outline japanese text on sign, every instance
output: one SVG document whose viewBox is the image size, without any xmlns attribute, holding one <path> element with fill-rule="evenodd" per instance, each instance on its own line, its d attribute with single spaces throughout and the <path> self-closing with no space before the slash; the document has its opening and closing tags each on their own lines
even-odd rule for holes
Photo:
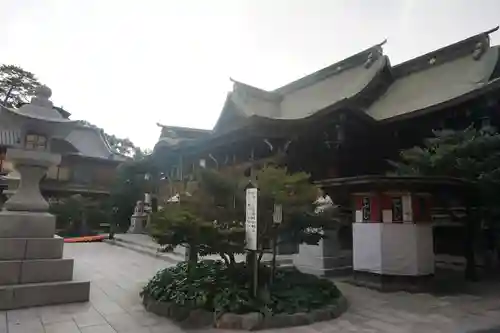
<svg viewBox="0 0 500 333">
<path fill-rule="evenodd" d="M 247 249 L 252 250 L 257 250 L 257 188 L 250 188 L 246 190 L 246 211 L 245 232 Z"/>
</svg>

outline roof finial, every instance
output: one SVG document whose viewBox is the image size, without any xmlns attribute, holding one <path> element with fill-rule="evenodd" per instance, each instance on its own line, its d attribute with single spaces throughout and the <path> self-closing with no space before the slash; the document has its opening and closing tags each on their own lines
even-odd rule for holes
<svg viewBox="0 0 500 333">
<path fill-rule="evenodd" d="M 377 45 L 378 46 L 380 47 L 386 44 L 387 43 L 387 39 L 384 39 L 382 42 Z"/>
<path fill-rule="evenodd" d="M 489 30 L 484 32 L 484 34 L 487 34 L 488 35 L 492 33 L 497 31 L 498 29 L 499 31 L 500 26 L 497 25 L 497 26 Z"/>
<path fill-rule="evenodd" d="M 35 90 L 35 95 L 31 100 L 31 104 L 32 104 L 43 107 L 52 108 L 53 106 L 52 102 L 49 100 L 52 94 L 52 92 L 50 88 L 44 85 L 39 85 Z"/>
</svg>

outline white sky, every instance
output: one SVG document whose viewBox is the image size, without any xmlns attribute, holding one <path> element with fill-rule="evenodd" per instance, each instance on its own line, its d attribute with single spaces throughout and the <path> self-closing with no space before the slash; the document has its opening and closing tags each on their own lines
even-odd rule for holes
<svg viewBox="0 0 500 333">
<path fill-rule="evenodd" d="M 85 119 L 120 137 L 128 137 L 142 148 L 152 148 L 160 133 L 157 122 L 169 125 L 211 128 L 217 120 L 227 93 L 231 88 L 229 77 L 265 89 L 272 89 L 331 64 L 388 38 L 384 51 L 395 64 L 486 30 L 500 24 L 500 0 L 139 0 L 0 0 L 0 63 L 16 64 L 34 73 L 53 90 L 53 102 L 72 112 L 72 119 Z M 492 44 L 500 44 L 500 32 L 492 36 Z"/>
</svg>

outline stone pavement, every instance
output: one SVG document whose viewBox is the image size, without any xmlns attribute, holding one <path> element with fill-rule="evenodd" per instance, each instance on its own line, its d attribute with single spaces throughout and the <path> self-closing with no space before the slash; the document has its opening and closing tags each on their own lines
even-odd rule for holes
<svg viewBox="0 0 500 333">
<path fill-rule="evenodd" d="M 0 333 L 114 333 L 118 332 L 153 333 L 167 332 L 178 333 L 183 331 L 166 319 L 147 313 L 143 309 L 138 294 L 142 285 L 159 269 L 168 266 L 167 262 L 132 251 L 104 243 L 90 243 L 86 244 L 66 244 L 65 249 L 65 256 L 76 258 L 75 276 L 92 280 L 90 303 L 46 307 L 0 312 Z M 398 293 L 384 294 L 338 282 L 339 286 L 351 303 L 351 308 L 338 319 L 327 322 L 316 323 L 310 326 L 273 330 L 273 333 L 280 331 L 286 333 L 343 332 L 389 333 L 394 332 L 467 332 L 477 329 L 500 325 L 500 289 L 497 284 L 487 295 L 482 297 L 466 295 L 439 297 L 425 294 L 411 295 L 407 293 Z M 218 333 L 222 331 L 215 329 L 207 329 L 202 332 Z"/>
</svg>

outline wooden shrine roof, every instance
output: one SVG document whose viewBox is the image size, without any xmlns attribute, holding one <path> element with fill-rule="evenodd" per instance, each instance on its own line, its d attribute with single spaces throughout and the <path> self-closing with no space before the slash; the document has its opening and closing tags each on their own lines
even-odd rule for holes
<svg viewBox="0 0 500 333">
<path fill-rule="evenodd" d="M 464 102 L 477 96 L 500 88 L 500 69 L 500 46 L 490 47 L 489 34 L 497 30 L 497 27 L 392 67 L 387 56 L 383 54 L 382 43 L 373 46 L 341 61 L 275 90 L 268 91 L 233 80 L 233 89 L 228 95 L 216 125 L 212 131 L 201 130 L 199 138 L 182 143 L 170 140 L 166 145 L 179 149 L 192 147 L 196 145 L 206 146 L 219 141 L 236 140 L 250 136 L 289 137 L 302 129 L 334 118 L 340 113 L 368 126 L 383 122 L 391 121 L 435 111 Z"/>
</svg>

